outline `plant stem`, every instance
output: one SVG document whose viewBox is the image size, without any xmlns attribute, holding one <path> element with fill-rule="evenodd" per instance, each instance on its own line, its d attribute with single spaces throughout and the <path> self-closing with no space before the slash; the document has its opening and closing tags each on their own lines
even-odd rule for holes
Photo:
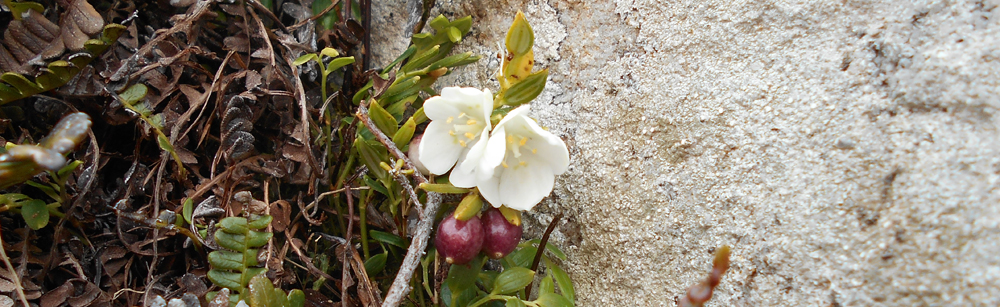
<svg viewBox="0 0 1000 307">
<path fill-rule="evenodd" d="M 0 256 L 5 264 L 7 268 L 8 272 L 10 272 L 12 278 L 15 285 L 15 289 L 21 302 L 26 306 L 30 306 L 27 300 L 23 290 L 23 286 L 20 280 L 19 274 L 15 270 L 8 257 L 5 252 L 5 249 L 3 248 L 2 233 L 0 231 Z"/>
<path fill-rule="evenodd" d="M 531 270 L 537 272 L 538 266 L 542 256 L 544 254 L 549 236 L 554 229 L 557 225 L 559 221 L 562 217 L 562 213 L 558 213 L 552 220 L 549 224 L 541 240 L 537 249 L 536 254 L 533 260 Z M 525 299 L 530 299 L 530 296 L 532 287 L 532 283 L 529 283 L 525 288 Z"/>
</svg>

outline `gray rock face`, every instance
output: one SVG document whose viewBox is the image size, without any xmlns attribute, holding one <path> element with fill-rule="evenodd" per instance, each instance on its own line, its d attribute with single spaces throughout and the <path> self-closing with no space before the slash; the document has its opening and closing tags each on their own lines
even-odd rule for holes
<svg viewBox="0 0 1000 307">
<path fill-rule="evenodd" d="M 527 218 L 526 236 L 536 238 L 557 211 L 566 214 L 552 240 L 570 255 L 565 265 L 575 282 L 580 306 L 672 306 L 685 289 L 706 277 L 714 247 L 733 246 L 733 264 L 716 293 L 713 306 L 880 306 L 999 305 L 1000 297 L 1000 118 L 1000 1 L 797 1 L 511 0 L 504 1 L 438 0 L 434 13 L 451 17 L 474 16 L 474 28 L 458 52 L 471 50 L 486 57 L 438 84 L 495 88 L 496 51 L 517 9 L 524 11 L 535 30 L 538 66 L 551 68 L 547 89 L 532 105 L 534 117 L 566 141 L 571 150 L 571 169 L 557 179 L 555 192 Z M 378 1 L 374 14 L 403 27 L 406 14 L 404 0 Z M 395 45 L 379 42 L 385 64 L 406 46 L 406 39 Z M 373 36 L 393 40 L 392 28 L 387 26 Z"/>
</svg>

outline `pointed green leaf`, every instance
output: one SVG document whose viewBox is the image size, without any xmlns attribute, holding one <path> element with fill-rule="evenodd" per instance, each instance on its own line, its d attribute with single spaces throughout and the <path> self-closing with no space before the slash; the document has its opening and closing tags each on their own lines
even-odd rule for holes
<svg viewBox="0 0 1000 307">
<path fill-rule="evenodd" d="M 373 101 L 370 105 L 369 112 L 370 117 L 380 131 L 381 130 L 386 136 L 394 135 L 398 129 L 398 124 L 395 118 L 382 107 L 377 101 Z"/>
<path fill-rule="evenodd" d="M 172 153 L 174 152 L 174 149 L 169 140 L 166 136 L 162 134 L 158 134 L 157 136 L 157 140 L 160 147 L 162 149 L 165 151 Z"/>
<path fill-rule="evenodd" d="M 515 107 L 529 102 L 535 98 L 544 90 L 547 77 L 548 77 L 548 69 L 531 74 L 523 80 L 510 87 L 504 94 L 505 105 Z"/>
<path fill-rule="evenodd" d="M 416 123 L 412 117 L 406 121 L 393 136 L 392 139 L 396 146 L 401 149 L 405 147 L 411 140 L 415 130 Z"/>
<path fill-rule="evenodd" d="M 465 17 L 452 21 L 450 25 L 458 29 L 463 35 L 471 30 L 472 24 L 472 20 L 471 16 L 465 16 Z"/>
<path fill-rule="evenodd" d="M 562 296 L 557 294 L 551 293 L 547 293 L 539 296 L 534 302 L 540 307 L 570 307 L 574 306 L 573 302 Z"/>
<path fill-rule="evenodd" d="M 271 239 L 273 235 L 271 232 L 266 232 L 250 231 L 246 237 L 246 246 L 249 248 L 253 248 L 260 247 L 264 245 Z"/>
<path fill-rule="evenodd" d="M 404 249 L 408 248 L 409 244 L 406 240 L 396 235 L 389 233 L 376 230 L 369 230 L 370 237 L 380 242 L 388 244 L 399 247 Z"/>
<path fill-rule="evenodd" d="M 387 156 L 387 149 L 382 145 L 376 142 L 370 142 L 358 137 L 355 141 L 355 146 L 360 156 L 363 163 L 369 168 L 369 172 L 373 174 L 378 179 L 383 181 L 387 179 L 390 180 L 386 171 L 379 166 L 380 162 L 385 162 L 384 160 Z"/>
<path fill-rule="evenodd" d="M 552 279 L 551 275 L 546 275 L 541 281 L 539 285 L 539 291 L 540 295 L 542 294 L 551 293 L 555 293 L 555 284 Z"/>
<path fill-rule="evenodd" d="M 411 46 L 395 59 L 384 68 L 382 69 L 382 73 L 386 73 L 391 71 L 394 67 L 412 55 L 417 51 L 417 47 L 415 45 L 411 45 Z"/>
<path fill-rule="evenodd" d="M 505 307 L 526 307 L 526 304 L 520 299 L 515 297 L 513 298 L 508 298 L 506 302 Z"/>
<path fill-rule="evenodd" d="M 311 53 L 307 53 L 299 57 L 293 61 L 293 65 L 300 66 L 306 63 L 311 60 L 317 60 L 318 62 L 318 56 L 315 54 Z"/>
<path fill-rule="evenodd" d="M 7 72 L 0 75 L 0 80 L 4 81 L 18 89 L 26 96 L 32 95 L 46 90 L 36 83 L 29 80 L 24 76 L 16 73 L 11 72 Z"/>
<path fill-rule="evenodd" d="M 49 221 L 49 210 L 44 201 L 36 199 L 32 199 L 22 203 L 21 212 L 24 219 L 27 225 L 34 230 L 38 230 L 45 227 Z"/>
<path fill-rule="evenodd" d="M 515 55 L 521 55 L 525 54 L 532 49 L 534 40 L 534 34 L 532 28 L 525 18 L 522 12 L 518 11 L 515 17 L 515 19 L 508 31 L 505 42 L 508 52 L 512 53 Z"/>
<path fill-rule="evenodd" d="M 364 262 L 365 269 L 369 277 L 373 277 L 382 272 L 385 267 L 388 255 L 384 253 L 374 255 Z"/>
<path fill-rule="evenodd" d="M 338 58 L 331 60 L 327 67 L 326 73 L 328 74 L 335 70 L 340 68 L 351 64 L 355 62 L 354 56 L 350 57 L 344 57 Z"/>
<path fill-rule="evenodd" d="M 571 301 L 575 301 L 575 291 L 573 286 L 572 281 L 568 275 L 563 269 L 556 265 L 546 258 L 545 261 L 547 270 L 549 275 L 552 276 L 558 286 L 561 293 L 564 297 Z"/>
<path fill-rule="evenodd" d="M 193 203 L 192 199 L 188 198 L 183 202 L 182 217 L 183 215 L 185 221 L 190 224 L 194 224 L 193 219 Z"/>
<path fill-rule="evenodd" d="M 529 269 L 521 267 L 514 267 L 505 270 L 498 276 L 494 284 L 492 291 L 493 294 L 508 294 L 513 293 L 527 286 L 533 279 L 535 272 Z"/>
</svg>

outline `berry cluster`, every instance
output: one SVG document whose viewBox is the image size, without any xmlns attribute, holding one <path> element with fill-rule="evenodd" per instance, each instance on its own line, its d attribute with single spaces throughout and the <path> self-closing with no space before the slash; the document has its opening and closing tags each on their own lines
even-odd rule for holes
<svg viewBox="0 0 1000 307">
<path fill-rule="evenodd" d="M 475 216 L 463 221 L 456 218 L 454 214 L 448 214 L 439 225 L 435 241 L 437 249 L 449 264 L 464 264 L 470 262 L 481 250 L 490 258 L 497 259 L 502 258 L 514 250 L 521 239 L 522 233 L 522 226 L 510 223 L 498 209 L 490 207 L 483 213 L 481 217 Z"/>
</svg>

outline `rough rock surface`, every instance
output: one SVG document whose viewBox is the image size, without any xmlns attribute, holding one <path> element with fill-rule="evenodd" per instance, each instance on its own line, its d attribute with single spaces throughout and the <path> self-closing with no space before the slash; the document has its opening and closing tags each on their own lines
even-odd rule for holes
<svg viewBox="0 0 1000 307">
<path fill-rule="evenodd" d="M 1000 305 L 1000 118 L 1000 1 L 811 1 L 504 0 L 438 0 L 434 13 L 453 17 L 473 15 L 474 27 L 459 51 L 473 50 L 486 58 L 440 83 L 494 88 L 495 52 L 517 8 L 523 10 L 536 31 L 536 56 L 540 66 L 552 68 L 546 92 L 532 104 L 534 116 L 569 144 L 573 166 L 557 180 L 554 194 L 528 217 L 526 237 L 537 236 L 556 211 L 566 215 L 552 241 L 569 253 L 566 265 L 575 283 L 580 306 L 672 306 L 684 289 L 705 277 L 715 246 L 733 246 L 733 265 L 716 293 L 713 306 L 883 306 Z M 405 0 L 378 1 L 373 14 L 388 24 L 405 24 Z M 403 42 L 380 51 L 385 63 L 405 47 L 404 30 L 385 26 L 372 37 Z"/>
</svg>

